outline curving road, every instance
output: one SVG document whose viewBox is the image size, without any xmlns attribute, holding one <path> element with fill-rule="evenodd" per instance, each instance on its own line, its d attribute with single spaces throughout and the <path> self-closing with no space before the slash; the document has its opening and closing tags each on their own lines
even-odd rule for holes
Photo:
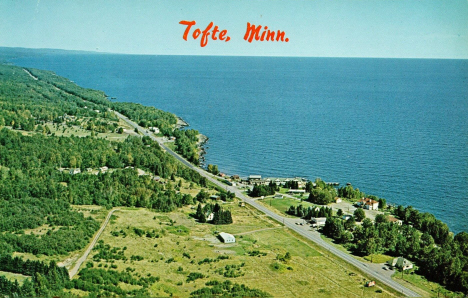
<svg viewBox="0 0 468 298">
<path fill-rule="evenodd" d="M 186 166 L 196 171 L 201 175 L 205 177 L 210 181 L 220 187 L 235 193 L 237 197 L 241 199 L 253 207 L 279 222 L 283 223 L 287 227 L 306 238 L 314 242 L 336 256 L 351 264 L 369 276 L 390 287 L 408 297 L 420 297 L 420 295 L 395 281 L 391 277 L 384 273 L 382 269 L 378 269 L 374 266 L 370 267 L 367 263 L 362 262 L 356 259 L 349 254 L 338 249 L 323 240 L 318 232 L 309 230 L 305 226 L 297 225 L 297 219 L 284 217 L 275 213 L 264 206 L 259 204 L 250 198 L 244 195 L 237 187 L 229 186 L 219 181 L 212 175 L 202 169 L 191 164 L 186 160 L 163 144 L 160 140 L 132 121 L 118 112 L 114 111 L 116 115 L 132 127 L 137 129 L 141 133 L 158 142 L 160 146 Z"/>
<path fill-rule="evenodd" d="M 77 261 L 74 266 L 69 272 L 70 279 L 72 279 L 77 273 L 79 269 L 82 264 L 87 258 L 91 251 L 94 247 L 97 241 L 107 225 L 113 213 L 120 209 L 112 209 L 108 214 L 105 220 L 101 226 L 101 227 L 84 253 Z"/>
</svg>

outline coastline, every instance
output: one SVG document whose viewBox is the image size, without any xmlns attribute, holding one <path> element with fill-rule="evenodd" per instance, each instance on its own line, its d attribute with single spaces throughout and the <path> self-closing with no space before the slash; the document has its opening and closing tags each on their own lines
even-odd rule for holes
<svg viewBox="0 0 468 298">
<path fill-rule="evenodd" d="M 199 159 L 199 166 L 201 167 L 205 167 L 205 156 L 207 152 L 206 149 L 208 148 L 206 145 L 209 139 L 208 137 L 200 133 L 198 136 L 198 140 L 197 144 Z"/>
<path fill-rule="evenodd" d="M 207 147 L 206 146 L 207 141 L 208 142 L 209 138 L 201 133 L 199 133 L 197 137 L 198 137 L 198 141 L 196 142 L 197 150 L 199 157 L 199 162 L 198 166 L 203 167 L 205 166 L 205 156 Z M 176 115 L 175 115 L 177 122 L 175 126 L 175 129 L 181 129 L 185 127 L 190 127 L 190 124 L 181 117 Z"/>
<path fill-rule="evenodd" d="M 423 158 L 429 148 L 436 156 L 440 146 L 429 138 L 423 138 L 417 147 L 412 147 L 414 138 L 407 142 L 405 137 L 398 135 L 398 129 L 391 130 L 385 139 L 375 135 L 380 144 L 373 149 L 369 146 L 367 137 L 360 138 L 360 133 L 353 134 L 353 127 L 365 127 L 372 137 L 373 129 L 370 124 L 373 114 L 366 120 L 362 119 L 352 125 L 347 121 L 353 113 L 338 113 L 343 109 L 336 109 L 337 122 L 333 127 L 327 124 L 321 128 L 333 131 L 332 139 L 328 140 L 312 129 L 293 129 L 298 126 L 293 119 L 275 127 L 275 136 L 277 148 L 268 151 L 269 162 L 265 162 L 265 158 L 257 158 L 258 152 L 251 146 L 245 146 L 257 137 L 261 144 L 271 148 L 273 143 L 264 143 L 265 138 L 260 137 L 260 133 L 265 133 L 263 126 L 250 130 L 251 126 L 255 127 L 255 123 L 245 126 L 229 123 L 229 134 L 237 136 L 235 142 L 219 137 L 216 126 L 204 120 L 196 128 L 210 136 L 216 144 L 216 151 L 214 143 L 209 145 L 210 151 L 206 150 L 205 159 L 206 164 L 215 162 L 226 173 L 247 175 L 252 174 L 261 174 L 265 176 L 292 176 L 292 173 L 312 179 L 320 177 L 328 181 L 350 182 L 354 185 L 358 185 L 367 193 L 372 193 L 400 204 L 408 204 L 432 213 L 445 220 L 456 231 L 466 230 L 466 217 L 463 212 L 465 206 L 464 200 L 458 200 L 467 196 L 459 190 L 466 185 L 455 167 L 459 166 L 461 158 L 453 152 L 460 152 L 456 137 L 440 138 L 447 144 L 453 145 L 453 149 L 441 151 L 446 155 L 437 156 L 442 162 L 436 163 L 434 158 Z M 112 96 L 131 98 L 132 92 L 115 93 L 112 88 L 113 84 L 106 84 L 106 77 L 93 77 L 90 71 L 84 77 L 80 75 L 80 68 L 71 63 L 63 64 L 52 67 L 57 71 L 62 71 L 76 81 L 82 81 L 87 87 L 101 89 L 99 86 L 105 87 L 106 92 Z M 156 94 L 162 97 L 161 101 L 166 110 L 188 117 L 204 117 L 198 109 L 194 109 L 189 105 L 199 106 L 202 102 L 192 101 L 186 105 L 171 105 L 172 100 L 167 100 L 173 93 L 182 98 L 183 92 L 178 90 L 166 91 L 162 90 Z M 323 124 L 323 121 L 315 123 L 331 106 L 348 106 L 352 112 L 355 106 L 341 98 L 330 100 L 325 99 L 319 110 L 323 111 L 315 118 L 310 118 L 313 124 Z M 439 201 L 435 193 L 447 192 L 450 200 L 457 203 L 450 213 L 456 216 L 447 216 L 447 212 L 433 203 Z M 239 89 L 239 98 L 244 110 L 257 111 L 252 103 L 264 103 L 260 97 L 252 101 L 245 89 Z M 231 168 L 229 164 L 223 165 L 224 156 L 233 152 L 242 152 L 242 163 Z M 355 59 L 346 60 L 341 60 L 331 65 L 338 65 L 344 69 L 353 66 L 362 66 L 364 70 L 371 61 L 364 63 Z M 216 111 L 224 122 L 234 118 L 236 122 L 248 124 L 249 117 L 242 118 L 240 113 L 233 117 L 226 117 L 225 109 Z M 431 68 L 431 63 L 395 60 L 391 63 L 382 63 L 382 68 L 388 64 L 416 66 L 429 64 L 424 69 Z M 154 98 L 153 93 L 146 92 L 141 95 L 141 100 L 131 100 L 144 105 L 156 107 L 156 102 L 145 98 Z M 408 131 L 418 136 L 426 130 L 440 136 L 451 135 L 435 129 L 428 124 L 423 130 Z M 274 109 L 268 116 L 274 124 L 275 114 L 280 114 L 279 119 L 283 119 L 285 114 L 291 115 L 289 110 Z M 215 107 L 221 98 L 209 98 L 201 91 L 200 98 L 208 98 L 205 104 Z M 323 66 L 330 67 L 329 63 L 319 59 L 309 64 L 319 67 L 317 71 Z M 379 101 L 365 102 L 375 111 L 380 111 Z M 387 119 L 391 125 L 409 127 L 405 118 L 396 123 Z M 206 76 L 194 75 L 192 79 L 201 84 L 207 81 Z M 425 101 L 408 101 L 408 105 L 424 106 Z M 365 101 L 356 101 L 357 108 L 367 110 L 366 106 L 360 105 Z M 300 68 L 310 63 L 306 59 L 299 65 L 293 65 Z M 388 90 L 377 84 L 376 88 L 384 93 Z M 231 91 L 222 96 L 235 99 Z M 412 148 L 417 148 L 414 158 L 409 154 Z M 416 76 L 410 76 L 408 81 L 417 83 Z M 305 102 L 297 98 L 294 103 L 299 106 Z M 463 185 L 448 191 L 448 185 Z M 215 161 L 210 158 L 211 154 L 222 157 Z M 289 82 L 300 91 L 302 85 Z M 436 176 L 440 176 L 440 183 L 434 182 Z M 146 65 L 136 60 L 133 65 Z M 358 86 L 367 87 L 362 82 L 357 81 Z M 402 143 L 391 142 L 392 139 L 399 139 Z M 399 81 L 394 81 L 392 76 L 391 81 L 399 86 Z M 217 87 L 216 92 L 221 94 L 222 89 Z M 73 70 L 73 78 L 71 71 L 65 73 L 64 69 Z M 143 88 L 144 86 L 136 84 L 136 88 Z M 260 117 L 256 121 L 266 121 Z M 79 56 L 76 65 L 80 66 Z M 290 122 L 295 123 L 291 130 Z M 345 146 L 339 145 L 346 140 Z M 135 67 L 139 71 L 146 69 Z M 333 130 L 342 126 L 342 130 Z M 27 59 L 27 64 L 34 63 Z M 258 63 L 264 65 L 260 58 Z M 174 71 L 178 71 L 176 63 Z M 434 191 L 429 190 L 435 185 Z M 237 62 L 242 66 L 242 60 Z M 336 84 L 341 85 L 339 79 Z M 251 85 L 244 85 L 247 89 Z M 290 69 L 285 65 L 285 70 Z M 262 113 L 257 116 L 268 114 Z"/>
<path fill-rule="evenodd" d="M 185 127 L 188 127 L 189 126 L 188 122 L 187 122 L 182 118 L 176 115 L 175 116 L 177 120 L 177 124 L 176 122 L 175 128 L 178 129 Z"/>
</svg>

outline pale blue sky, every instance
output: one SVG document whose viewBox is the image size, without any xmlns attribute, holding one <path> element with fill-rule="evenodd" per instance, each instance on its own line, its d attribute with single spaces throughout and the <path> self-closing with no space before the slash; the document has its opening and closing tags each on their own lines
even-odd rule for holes
<svg viewBox="0 0 468 298">
<path fill-rule="evenodd" d="M 468 58 L 468 0 L 395 0 L 244 0 L 230 1 L 224 0 L 172 1 L 122 1 L 98 0 L 68 1 L 58 0 L 22 1 L 0 0 L 0 46 L 14 47 L 51 48 L 137 54 L 210 55 L 300 56 L 329 57 L 393 57 L 416 58 Z M 196 27 L 203 29 L 212 21 L 222 29 L 227 29 L 231 40 L 227 42 L 209 40 L 207 47 L 200 47 L 200 38 L 194 41 L 190 33 L 188 42 L 182 39 L 185 26 L 179 24 L 180 20 L 197 21 Z M 290 41 L 286 43 L 274 42 L 247 42 L 243 40 L 247 22 L 259 25 L 265 25 L 274 30 L 284 30 Z"/>
</svg>

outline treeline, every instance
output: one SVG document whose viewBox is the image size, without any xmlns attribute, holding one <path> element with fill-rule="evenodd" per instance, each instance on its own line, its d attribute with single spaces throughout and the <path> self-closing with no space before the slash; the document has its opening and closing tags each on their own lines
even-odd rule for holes
<svg viewBox="0 0 468 298">
<path fill-rule="evenodd" d="M 64 267 L 58 267 L 53 261 L 48 265 L 40 261 L 34 261 L 26 260 L 8 255 L 0 255 L 0 271 L 5 271 L 30 276 L 21 285 L 16 281 L 10 281 L 5 276 L 0 276 L 0 295 L 12 297 L 76 297 L 75 295 L 65 292 L 64 289 L 77 289 L 89 292 L 89 297 L 96 297 L 100 296 L 109 297 L 117 295 L 120 296 L 148 296 L 148 287 L 160 280 L 159 277 L 148 276 L 136 278 L 128 272 L 90 268 L 85 268 L 80 271 L 79 278 L 70 281 L 68 270 Z M 129 290 L 122 289 L 122 284 L 139 286 L 139 289 Z"/>
<path fill-rule="evenodd" d="M 213 213 L 213 218 L 211 223 L 216 225 L 223 224 L 229 224 L 233 223 L 232 216 L 231 212 L 229 210 L 225 210 L 218 204 L 209 204 L 211 203 L 206 204 L 202 207 L 200 202 L 197 207 L 197 210 L 194 216 L 199 222 L 203 223 L 207 222 L 207 219 L 210 214 Z"/>
<path fill-rule="evenodd" d="M 350 250 L 359 255 L 386 254 L 397 257 L 402 256 L 411 260 L 419 266 L 419 273 L 450 288 L 456 291 L 468 292 L 468 233 L 462 232 L 453 237 L 453 234 L 449 232 L 447 225 L 436 219 L 432 214 L 419 212 L 410 206 L 405 208 L 400 206 L 394 209 L 394 214 L 403 220 L 403 224 L 399 225 L 389 221 L 388 216 L 381 214 L 377 215 L 374 223 L 369 219 L 364 219 L 361 225 L 355 225 L 351 219 L 346 221 L 339 218 L 328 217 L 324 228 L 323 233 L 341 243 Z"/>
<path fill-rule="evenodd" d="M 0 294 L 12 297 L 49 297 L 59 295 L 62 297 L 63 292 L 62 290 L 69 281 L 69 275 L 67 269 L 64 267 L 58 267 L 53 261 L 48 265 L 45 263 L 38 261 L 23 260 L 17 257 L 13 257 L 4 254 L 0 256 L 0 271 L 4 271 L 31 276 L 31 278 L 27 278 L 21 286 L 16 280 L 12 282 L 3 276 L 0 276 Z"/>
<path fill-rule="evenodd" d="M 276 191 L 279 191 L 279 186 L 272 182 L 271 181 L 269 185 L 254 185 L 252 189 L 247 191 L 249 196 L 252 197 L 259 197 L 263 196 L 274 195 Z"/>
<path fill-rule="evenodd" d="M 204 287 L 193 292 L 190 295 L 195 298 L 215 297 L 219 296 L 220 297 L 272 297 L 269 293 L 256 289 L 250 288 L 242 284 L 233 283 L 229 280 L 221 282 L 214 280 L 206 283 L 206 287 Z"/>
<path fill-rule="evenodd" d="M 121 272 L 114 270 L 107 270 L 96 268 L 85 268 L 80 271 L 79 279 L 74 279 L 66 285 L 67 290 L 74 288 L 89 292 L 89 297 L 102 297 L 127 296 L 148 297 L 148 287 L 160 279 L 157 277 L 152 276 L 136 278 L 132 276 L 129 272 Z M 141 288 L 132 290 L 126 290 L 122 289 L 121 284 L 142 286 Z"/>
<path fill-rule="evenodd" d="M 288 214 L 299 217 L 309 220 L 312 218 L 321 217 L 329 217 L 333 216 L 332 208 L 330 208 L 323 206 L 319 208 L 320 207 L 312 207 L 304 208 L 303 204 L 296 205 L 298 206 L 291 205 L 287 211 L 285 212 Z"/>
<path fill-rule="evenodd" d="M 229 191 L 225 192 L 223 189 L 219 188 L 218 189 L 219 192 L 216 195 L 220 200 L 225 201 L 232 201 L 235 197 L 235 193 L 233 193 Z M 211 197 L 209 193 L 202 189 L 202 190 L 198 191 L 200 192 L 195 196 L 195 200 L 201 203 L 205 203 Z"/>
<path fill-rule="evenodd" d="M 172 133 L 176 138 L 175 143 L 176 147 L 176 151 L 183 156 L 190 162 L 196 165 L 200 164 L 199 163 L 198 142 L 198 136 L 199 132 L 197 130 L 189 129 L 182 130 L 176 130 Z"/>
</svg>

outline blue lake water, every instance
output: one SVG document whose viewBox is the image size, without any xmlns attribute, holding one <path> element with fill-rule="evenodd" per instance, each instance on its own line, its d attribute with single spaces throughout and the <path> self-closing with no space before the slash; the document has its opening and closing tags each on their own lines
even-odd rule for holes
<svg viewBox="0 0 468 298">
<path fill-rule="evenodd" d="M 18 65 L 50 70 L 70 79 L 82 86 L 101 90 L 120 101 L 130 101 L 152 106 L 172 112 L 186 120 L 191 126 L 209 137 L 206 162 L 218 165 L 220 170 L 229 174 L 274 176 L 278 177 L 295 176 L 352 184 L 367 193 L 386 198 L 389 202 L 413 206 L 424 212 L 432 212 L 455 232 L 468 231 L 468 60 L 391 59 L 241 57 L 147 56 L 88 54 L 56 55 L 52 54 L 12 60 Z"/>
</svg>

